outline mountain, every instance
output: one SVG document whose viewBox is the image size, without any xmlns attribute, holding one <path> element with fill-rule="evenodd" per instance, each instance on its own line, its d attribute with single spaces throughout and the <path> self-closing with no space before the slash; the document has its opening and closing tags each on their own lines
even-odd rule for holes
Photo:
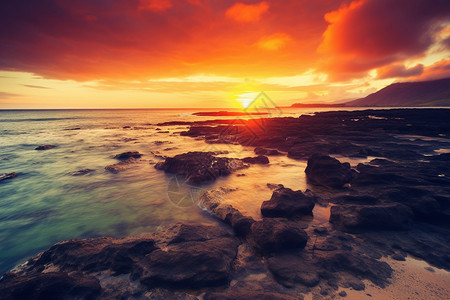
<svg viewBox="0 0 450 300">
<path fill-rule="evenodd" d="M 395 83 L 363 98 L 352 101 L 346 103 L 347 106 L 379 106 L 388 107 L 392 106 L 401 107 L 407 107 L 440 106 L 450 106 L 450 78 L 430 81 L 415 82 Z"/>
</svg>

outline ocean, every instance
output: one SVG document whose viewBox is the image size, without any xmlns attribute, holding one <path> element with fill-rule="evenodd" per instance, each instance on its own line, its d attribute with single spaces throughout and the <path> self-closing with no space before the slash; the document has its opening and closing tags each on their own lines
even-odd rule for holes
<svg viewBox="0 0 450 300">
<path fill-rule="evenodd" d="M 207 144 L 203 140 L 180 136 L 179 132 L 186 130 L 187 126 L 157 127 L 157 123 L 169 121 L 194 121 L 216 119 L 228 119 L 237 117 L 202 117 L 191 114 L 199 109 L 181 110 L 16 110 L 0 111 L 0 173 L 16 172 L 18 177 L 0 182 L 0 275 L 61 240 L 105 236 L 117 237 L 134 236 L 162 229 L 169 224 L 180 220 L 185 221 L 216 222 L 209 213 L 199 208 L 197 200 L 204 190 L 222 187 L 230 187 L 236 189 L 229 197 L 235 207 L 256 219 L 260 218 L 259 208 L 262 202 L 270 199 L 271 192 L 266 183 L 282 184 L 295 190 L 304 190 L 308 187 L 304 173 L 306 161 L 293 160 L 285 156 L 271 157 L 270 165 L 254 165 L 236 174 L 221 178 L 208 185 L 197 187 L 184 184 L 183 179 L 155 169 L 154 164 L 164 159 L 159 156 L 172 156 L 190 151 L 228 151 L 224 156 L 241 158 L 254 155 L 253 148 L 236 145 Z M 117 175 L 105 170 L 105 166 L 119 162 L 113 156 L 127 151 L 138 151 L 143 154 L 142 159 Z M 272 110 L 270 117 L 286 116 L 297 117 L 302 114 L 328 110 L 343 110 L 341 109 L 319 108 Z M 314 223 L 328 222 L 328 210 L 317 205 L 314 212 Z M 34 150 L 40 145 L 56 145 L 53 149 L 42 151 Z M 72 173 L 86 169 L 93 170 L 87 174 L 76 176 Z"/>
</svg>

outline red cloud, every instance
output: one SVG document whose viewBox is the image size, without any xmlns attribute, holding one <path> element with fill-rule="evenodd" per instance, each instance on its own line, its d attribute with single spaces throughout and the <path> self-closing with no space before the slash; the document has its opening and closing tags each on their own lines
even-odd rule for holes
<svg viewBox="0 0 450 300">
<path fill-rule="evenodd" d="M 450 0 L 435 0 L 431 2 L 427 0 L 359 0 L 343 6 L 339 9 L 326 14 L 325 18 L 329 25 L 324 34 L 324 38 L 318 50 L 324 55 L 321 65 L 322 69 L 328 72 L 333 76 L 350 78 L 360 76 L 373 68 L 377 68 L 412 57 L 422 55 L 434 42 L 435 34 L 441 29 L 440 24 L 450 17 Z"/>
<path fill-rule="evenodd" d="M 392 64 L 394 65 L 390 65 L 377 69 L 377 77 L 378 79 L 382 79 L 400 77 L 409 77 L 421 75 L 423 72 L 424 68 L 423 64 L 419 64 L 415 66 L 410 68 L 406 68 L 403 64 Z"/>
<path fill-rule="evenodd" d="M 138 9 L 141 10 L 146 10 L 158 12 L 164 11 L 172 7 L 172 4 L 170 0 L 139 0 L 139 4 Z"/>
<path fill-rule="evenodd" d="M 226 16 L 235 20 L 239 22 L 251 22 L 258 21 L 261 17 L 262 14 L 266 12 L 269 8 L 268 2 L 264 1 L 256 4 L 249 4 L 249 5 L 242 3 L 236 3 L 226 11 Z"/>
</svg>

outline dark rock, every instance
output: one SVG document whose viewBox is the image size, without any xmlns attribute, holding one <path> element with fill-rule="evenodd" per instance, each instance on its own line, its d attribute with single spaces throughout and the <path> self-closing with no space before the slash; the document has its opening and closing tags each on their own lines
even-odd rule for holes
<svg viewBox="0 0 450 300">
<path fill-rule="evenodd" d="M 128 151 L 130 152 L 125 152 L 114 156 L 115 159 L 122 160 L 126 160 L 132 158 L 141 158 L 142 156 L 142 154 L 136 151 Z"/>
<path fill-rule="evenodd" d="M 260 155 L 256 157 L 246 157 L 242 159 L 244 163 L 257 164 L 269 164 L 269 160 L 267 156 L 261 155 Z"/>
<path fill-rule="evenodd" d="M 76 171 L 70 174 L 73 176 L 78 176 L 90 174 L 93 172 L 95 172 L 95 170 L 89 169 L 84 169 Z"/>
<path fill-rule="evenodd" d="M 367 279 L 371 281 L 375 284 L 381 287 L 385 287 L 388 282 L 388 279 L 392 277 L 393 270 L 386 262 L 382 262 L 353 252 L 341 251 L 334 251 L 321 258 L 319 261 L 322 268 L 330 272 L 346 272 L 356 276 L 361 279 Z"/>
<path fill-rule="evenodd" d="M 341 297 L 346 297 L 347 295 L 347 293 L 345 291 L 341 291 L 341 293 L 340 291 L 338 295 Z"/>
<path fill-rule="evenodd" d="M 260 147 L 256 147 L 254 150 L 255 154 L 260 155 L 274 156 L 283 155 L 283 153 L 282 153 L 277 150 L 273 149 L 269 149 Z"/>
<path fill-rule="evenodd" d="M 221 176 L 226 176 L 237 170 L 249 167 L 240 160 L 235 158 L 219 157 L 214 156 L 214 152 L 190 152 L 186 153 L 166 158 L 165 162 L 157 163 L 155 166 L 156 169 L 163 170 L 170 173 L 174 173 L 186 176 L 186 182 L 192 184 L 199 184 L 212 181 Z"/>
<path fill-rule="evenodd" d="M 280 283 L 289 287 L 295 283 L 299 283 L 309 287 L 315 286 L 319 283 L 320 279 L 319 274 L 320 270 L 316 267 L 314 263 L 306 259 L 291 255 L 283 255 L 272 257 L 268 259 L 268 267 L 277 280 Z"/>
<path fill-rule="evenodd" d="M 265 218 L 261 221 L 257 221 L 251 225 L 251 232 L 250 241 L 257 250 L 266 254 L 275 252 L 279 252 L 291 249 L 300 249 L 305 247 L 308 239 L 308 236 L 299 224 L 280 218 Z"/>
<path fill-rule="evenodd" d="M 273 192 L 271 199 L 268 201 L 264 201 L 261 206 L 261 212 L 263 216 L 268 217 L 287 217 L 307 215 L 311 215 L 315 204 L 312 198 L 307 196 L 300 191 L 294 191 L 288 188 L 279 188 Z"/>
<path fill-rule="evenodd" d="M 331 206 L 330 222 L 339 229 L 350 232 L 358 232 L 368 230 L 403 230 L 411 227 L 414 215 L 411 209 L 401 204 L 391 203 L 392 204 L 378 205 L 351 205 Z"/>
<path fill-rule="evenodd" d="M 4 180 L 15 178 L 17 175 L 17 173 L 13 172 L 11 173 L 4 173 L 0 174 L 0 182 Z"/>
<path fill-rule="evenodd" d="M 205 226 L 199 235 L 197 227 L 190 229 L 185 228 L 181 230 L 184 232 L 176 238 L 178 242 L 172 242 L 162 249 L 158 249 L 150 253 L 143 259 L 139 263 L 138 271 L 141 282 L 151 287 L 156 286 L 169 286 L 175 288 L 180 288 L 185 287 L 194 288 L 224 284 L 228 280 L 231 269 L 232 263 L 236 256 L 239 243 L 237 239 L 225 233 L 220 227 L 214 226 Z"/>
<path fill-rule="evenodd" d="M 314 232 L 319 235 L 324 236 L 324 235 L 328 235 L 328 229 L 325 227 L 316 227 L 315 229 L 314 227 Z"/>
<path fill-rule="evenodd" d="M 342 164 L 336 159 L 329 156 L 317 155 L 312 155 L 308 160 L 307 168 L 305 170 L 308 180 L 314 183 L 325 186 L 335 188 L 342 188 L 346 184 L 350 182 L 353 177 L 353 174 L 350 168 L 349 164 Z"/>
<path fill-rule="evenodd" d="M 11 276 L 5 275 L 0 282 L 0 299 L 15 299 L 20 300 L 25 299 L 29 300 L 48 299 L 97 299 L 101 292 L 101 286 L 97 278 L 76 273 L 69 274 L 57 272 L 50 272 L 48 273 L 42 273 L 29 276 Z"/>
<path fill-rule="evenodd" d="M 399 261 L 404 261 L 406 260 L 405 257 L 399 254 L 394 254 L 393 256 L 392 254 L 392 259 Z"/>
<path fill-rule="evenodd" d="M 296 300 L 299 298 L 274 292 L 257 291 L 247 290 L 240 290 L 238 291 L 229 291 L 225 293 L 213 292 L 207 292 L 203 299 L 206 300 L 249 300 L 253 299 L 264 300 Z"/>
<path fill-rule="evenodd" d="M 36 146 L 35 150 L 47 150 L 57 147 L 54 145 L 41 145 L 37 147 Z"/>
</svg>

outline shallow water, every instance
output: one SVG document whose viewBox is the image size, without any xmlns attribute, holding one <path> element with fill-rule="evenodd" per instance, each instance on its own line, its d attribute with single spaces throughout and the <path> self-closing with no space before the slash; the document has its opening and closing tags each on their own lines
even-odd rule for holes
<svg viewBox="0 0 450 300">
<path fill-rule="evenodd" d="M 158 229 L 178 220 L 214 222 L 213 218 L 197 206 L 198 196 L 206 189 L 224 186 L 238 188 L 229 198 L 235 206 L 256 219 L 260 218 L 259 208 L 262 201 L 270 199 L 271 192 L 266 183 L 282 184 L 295 190 L 308 188 L 304 173 L 306 162 L 293 160 L 286 157 L 271 157 L 271 165 L 254 165 L 233 175 L 219 179 L 214 183 L 207 186 L 197 187 L 185 186 L 182 179 L 155 169 L 153 164 L 161 160 L 151 153 L 158 153 L 170 156 L 190 151 L 208 151 L 225 150 L 231 152 L 226 156 L 237 157 L 254 156 L 253 149 L 235 145 L 210 145 L 201 140 L 179 136 L 178 132 L 185 130 L 185 126 L 161 127 L 159 131 L 156 123 L 168 121 L 194 121 L 212 119 L 216 117 L 200 117 L 191 115 L 194 110 L 64 110 L 44 111 L 0 111 L 0 173 L 17 172 L 18 177 L 0 182 L 0 274 L 59 241 L 67 239 L 106 236 L 120 237 L 128 235 L 137 235 Z M 114 175 L 103 168 L 118 161 L 112 157 L 126 151 L 138 151 L 144 154 L 143 159 L 125 171 Z M 325 208 L 316 207 L 315 223 L 326 222 L 329 211 Z M 303 110 L 289 110 L 272 116 L 298 116 L 303 113 L 311 113 L 313 109 Z M 84 169 L 95 170 L 88 175 L 74 176 L 70 173 Z M 38 145 L 57 145 L 54 149 L 39 151 L 34 150 Z"/>
</svg>

